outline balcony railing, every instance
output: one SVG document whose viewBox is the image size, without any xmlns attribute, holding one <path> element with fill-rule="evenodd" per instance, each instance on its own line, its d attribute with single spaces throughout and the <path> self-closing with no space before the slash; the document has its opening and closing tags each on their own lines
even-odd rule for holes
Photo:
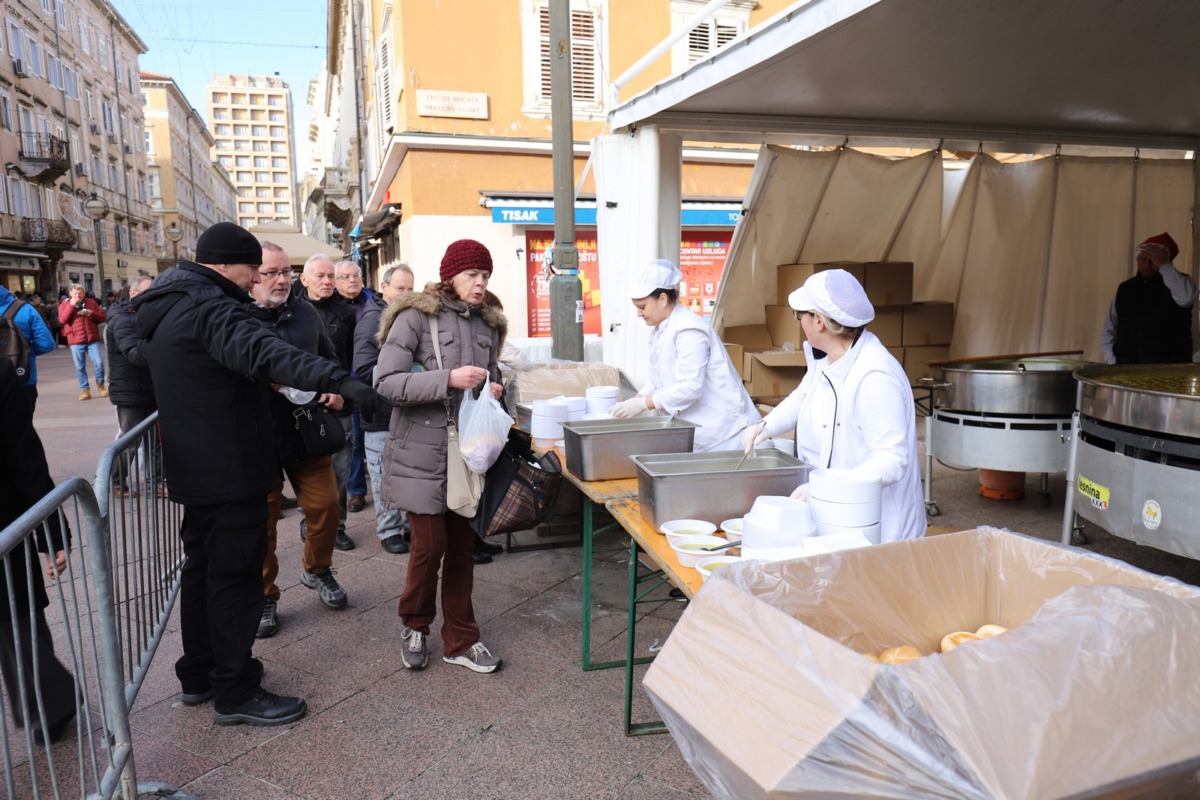
<svg viewBox="0 0 1200 800">
<path fill-rule="evenodd" d="M 24 132 L 20 134 L 21 145 L 19 154 L 21 159 L 30 162 L 47 162 L 55 166 L 61 166 L 64 171 L 69 167 L 67 142 L 49 134 Z"/>
<path fill-rule="evenodd" d="M 20 235 L 23 242 L 34 243 L 53 248 L 67 248 L 73 246 L 77 240 L 77 233 L 67 222 L 60 220 L 52 220 L 40 217 L 22 217 L 20 225 Z"/>
</svg>

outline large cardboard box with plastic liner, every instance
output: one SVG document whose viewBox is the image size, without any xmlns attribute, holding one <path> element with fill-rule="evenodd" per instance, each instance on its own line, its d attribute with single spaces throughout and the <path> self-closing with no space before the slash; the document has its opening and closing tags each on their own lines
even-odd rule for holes
<svg viewBox="0 0 1200 800">
<path fill-rule="evenodd" d="M 598 362 L 557 362 L 540 365 L 533 369 L 517 373 L 515 380 L 518 402 L 526 402 L 563 396 L 584 396 L 587 388 L 595 386 L 622 386 L 622 375 L 618 368 Z"/>
<path fill-rule="evenodd" d="M 1200 590 L 1084 551 L 995 529 L 979 529 L 781 562 L 748 561 L 720 569 L 703 585 L 645 676 L 644 686 L 689 764 L 715 797 L 744 799 L 765 797 L 1016 798 L 1197 796 L 1200 747 Z M 951 631 L 975 630 L 987 622 L 1005 625 L 1010 631 L 936 655 L 941 638 Z M 882 665 L 866 657 L 898 644 L 910 644 L 928 655 L 902 665 Z"/>
</svg>

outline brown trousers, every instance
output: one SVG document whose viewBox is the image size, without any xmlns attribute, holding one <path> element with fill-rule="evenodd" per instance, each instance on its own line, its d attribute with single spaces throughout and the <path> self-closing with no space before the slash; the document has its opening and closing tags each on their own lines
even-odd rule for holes
<svg viewBox="0 0 1200 800">
<path fill-rule="evenodd" d="M 287 464 L 283 468 L 295 491 L 298 504 L 303 510 L 308 524 L 303 556 L 303 568 L 310 573 L 319 573 L 330 567 L 339 521 L 338 492 L 330 455 Z M 282 484 L 268 495 L 268 536 L 267 551 L 263 566 L 263 580 L 264 594 L 267 599 L 278 600 L 281 593 L 275 583 L 280 568 L 276 554 L 277 536 L 277 524 L 281 516 L 281 499 L 283 488 Z"/>
<path fill-rule="evenodd" d="M 411 529 L 411 548 L 408 565 L 406 585 L 398 604 L 398 613 L 404 625 L 427 635 L 435 617 L 439 569 L 442 573 L 441 586 L 443 651 L 446 657 L 457 657 L 481 640 L 472 602 L 475 534 L 466 519 L 452 512 L 437 515 L 409 514 Z"/>
</svg>

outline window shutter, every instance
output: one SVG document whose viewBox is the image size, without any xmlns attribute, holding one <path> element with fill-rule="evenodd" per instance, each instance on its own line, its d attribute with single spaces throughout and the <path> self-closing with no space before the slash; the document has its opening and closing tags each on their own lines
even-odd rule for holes
<svg viewBox="0 0 1200 800">
<path fill-rule="evenodd" d="M 733 40 L 743 32 L 741 24 L 734 24 L 732 20 L 709 20 L 691 31 L 688 36 L 688 65 L 693 64 L 708 57 Z"/>
<path fill-rule="evenodd" d="M 572 9 L 570 14 L 573 106 L 592 106 L 598 104 L 600 97 L 598 74 L 600 55 L 599 33 L 596 13 L 585 9 Z M 548 6 L 542 5 L 538 7 L 540 79 L 540 103 L 549 104 L 551 96 L 551 68 L 550 15 Z"/>
<path fill-rule="evenodd" d="M 380 40 L 377 82 L 377 86 L 379 93 L 378 104 L 381 132 L 386 133 L 394 127 L 393 110 L 393 104 L 390 80 L 391 76 L 389 39 Z"/>
</svg>

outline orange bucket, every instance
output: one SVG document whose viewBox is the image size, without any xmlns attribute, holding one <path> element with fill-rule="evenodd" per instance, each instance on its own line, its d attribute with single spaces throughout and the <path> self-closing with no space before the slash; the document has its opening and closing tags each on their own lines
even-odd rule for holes
<svg viewBox="0 0 1200 800">
<path fill-rule="evenodd" d="M 1025 473 L 1006 471 L 979 469 L 979 493 L 986 498 L 1000 500 L 1018 500 L 1023 499 L 1025 492 Z"/>
</svg>

